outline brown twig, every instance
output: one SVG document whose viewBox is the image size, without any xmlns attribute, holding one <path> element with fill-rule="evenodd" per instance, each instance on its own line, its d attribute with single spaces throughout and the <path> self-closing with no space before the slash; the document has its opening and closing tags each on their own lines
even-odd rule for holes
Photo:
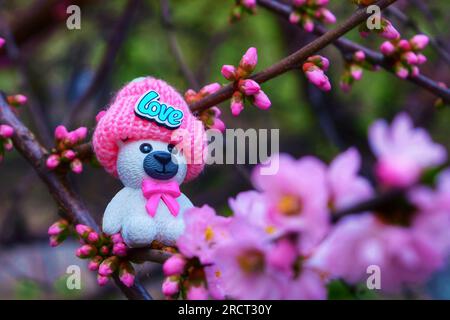
<svg viewBox="0 0 450 320">
<path fill-rule="evenodd" d="M 334 29 L 327 32 L 318 38 L 294 53 L 251 77 L 254 80 L 259 83 L 263 83 L 284 73 L 293 69 L 300 67 L 301 63 L 316 52 L 322 49 L 335 41 L 349 31 L 356 27 L 364 21 L 370 16 L 363 7 L 356 11 L 353 15 Z M 223 101 L 228 99 L 232 96 L 234 89 L 233 85 L 231 83 L 215 93 L 208 96 L 203 99 L 190 105 L 192 111 L 200 111 L 218 104 Z M 380 0 L 374 4 L 378 5 L 382 10 L 396 1 L 397 0 Z M 265 0 L 260 0 L 259 3 L 274 3 L 278 5 L 283 5 L 277 2 Z"/>
<path fill-rule="evenodd" d="M 79 197 L 69 184 L 65 176 L 60 175 L 53 171 L 47 169 L 45 163 L 48 152 L 36 139 L 33 134 L 17 117 L 11 108 L 6 102 L 4 95 L 0 93 L 0 123 L 9 125 L 14 128 L 14 134 L 12 138 L 15 147 L 35 170 L 41 179 L 46 185 L 50 193 L 59 207 L 61 208 L 60 212 L 64 213 L 64 217 L 75 223 L 79 223 L 87 225 L 97 231 L 101 230 Z M 117 277 L 114 277 L 114 281 L 126 296 L 130 299 L 151 299 L 151 297 L 141 285 L 137 281 L 133 287 L 129 288 L 123 285 Z"/>
<path fill-rule="evenodd" d="M 364 52 L 368 61 L 375 65 L 379 65 L 388 71 L 394 73 L 392 66 L 385 60 L 383 55 L 380 53 L 353 42 L 343 37 L 337 37 L 328 43 L 332 43 L 345 54 L 352 53 L 359 50 Z M 450 102 L 450 89 L 447 89 L 440 86 L 439 83 L 423 75 L 419 75 L 415 77 L 408 77 L 407 80 L 427 90 L 440 97 L 446 102 Z M 278 14 L 284 18 L 288 18 L 292 10 L 290 6 L 273 0 L 258 0 L 258 4 L 263 7 Z M 316 35 L 320 36 L 320 39 L 334 30 L 330 31 L 323 27 L 324 26 L 317 25 L 314 31 Z M 382 8 L 384 8 L 396 1 L 385 1 L 390 3 L 383 6 L 379 3 L 375 3 Z M 363 18 L 358 24 L 365 20 Z M 362 10 L 365 12 L 365 9 L 359 9 Z"/>
</svg>

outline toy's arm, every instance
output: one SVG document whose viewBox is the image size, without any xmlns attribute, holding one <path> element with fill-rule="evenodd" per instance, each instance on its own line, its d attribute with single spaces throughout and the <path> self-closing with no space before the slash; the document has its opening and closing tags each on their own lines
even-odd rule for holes
<svg viewBox="0 0 450 320">
<path fill-rule="evenodd" d="M 102 227 L 104 232 L 109 235 L 115 234 L 121 231 L 122 223 L 122 218 L 125 214 L 128 196 L 128 191 L 124 188 L 115 195 L 106 208 L 104 213 Z"/>
</svg>

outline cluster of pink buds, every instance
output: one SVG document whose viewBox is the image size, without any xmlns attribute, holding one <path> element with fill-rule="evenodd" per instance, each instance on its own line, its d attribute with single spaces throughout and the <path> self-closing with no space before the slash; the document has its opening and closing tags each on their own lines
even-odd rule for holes
<svg viewBox="0 0 450 320">
<path fill-rule="evenodd" d="M 52 150 L 51 155 L 47 158 L 46 165 L 48 169 L 52 170 L 58 167 L 63 164 L 68 165 L 73 172 L 78 174 L 82 172 L 83 168 L 82 162 L 77 156 L 77 152 L 73 149 L 78 145 L 86 138 L 87 134 L 87 128 L 81 127 L 73 131 L 68 131 L 62 124 L 56 128 L 54 133 L 56 145 Z"/>
<path fill-rule="evenodd" d="M 243 14 L 247 13 L 250 14 L 254 14 L 256 11 L 257 1 L 255 0 L 236 0 L 231 12 L 230 21 L 230 22 L 234 22 L 240 20 Z"/>
<path fill-rule="evenodd" d="M 223 132 L 226 127 L 224 123 L 220 118 L 221 112 L 219 108 L 215 106 L 202 111 L 198 114 L 198 118 L 204 123 L 205 128 L 210 129 L 215 129 Z M 184 96 L 188 104 L 191 104 L 196 102 L 211 94 L 212 94 L 220 90 L 221 86 L 219 83 L 213 83 L 203 87 L 197 92 L 192 89 L 187 90 Z"/>
<path fill-rule="evenodd" d="M 1 162 L 4 156 L 5 151 L 9 151 L 13 149 L 13 144 L 11 138 L 13 136 L 14 132 L 14 128 L 8 125 L 0 125 L 0 162 Z"/>
<path fill-rule="evenodd" d="M 425 63 L 427 60 L 426 56 L 421 53 L 428 44 L 429 38 L 425 35 L 420 34 L 413 37 L 409 40 L 402 39 L 398 40 L 384 42 L 380 47 L 380 50 L 385 57 L 393 64 L 394 70 L 398 77 L 404 79 L 409 76 L 413 77 L 419 75 L 420 71 L 418 66 Z"/>
<path fill-rule="evenodd" d="M 325 7 L 329 2 L 329 0 L 293 0 L 292 2 L 293 10 L 289 17 L 289 21 L 294 24 L 298 24 L 302 26 L 305 31 L 310 32 L 314 31 L 314 21 L 315 19 L 322 22 L 331 24 L 336 22 L 336 18 L 332 12 Z"/>
<path fill-rule="evenodd" d="M 330 82 L 328 78 L 325 74 L 329 67 L 329 60 L 324 57 L 319 55 L 315 55 L 308 58 L 306 62 L 303 65 L 302 69 L 309 81 L 323 91 L 331 91 L 331 86 Z"/>
<path fill-rule="evenodd" d="M 251 46 L 247 51 L 242 58 L 237 68 L 232 65 L 223 65 L 221 71 L 222 75 L 228 80 L 233 82 L 235 90 L 232 96 L 231 103 L 231 111 L 234 116 L 238 116 L 244 108 L 244 103 L 246 98 L 250 99 L 253 105 L 263 110 L 270 108 L 271 103 L 268 97 L 260 87 L 260 86 L 256 81 L 247 78 L 251 75 L 255 68 L 258 60 L 257 49 Z"/>
<path fill-rule="evenodd" d="M 7 103 L 12 106 L 14 107 L 18 107 L 27 103 L 28 99 L 25 95 L 19 94 L 15 94 L 17 95 L 13 95 L 7 96 Z"/>
<path fill-rule="evenodd" d="M 127 247 L 119 233 L 111 236 L 96 233 L 92 228 L 84 225 L 78 224 L 75 229 L 80 239 L 82 246 L 76 250 L 76 255 L 82 259 L 90 259 L 88 267 L 91 271 L 98 271 L 97 280 L 98 284 L 102 286 L 106 284 L 113 275 L 117 274 L 122 283 L 128 287 L 130 287 L 134 284 L 135 272 L 131 263 L 124 259 L 127 253 Z"/>
<path fill-rule="evenodd" d="M 47 233 L 50 237 L 50 246 L 55 247 L 62 243 L 70 233 L 74 231 L 78 237 L 81 245 L 76 251 L 77 257 L 90 260 L 88 266 L 89 270 L 98 272 L 97 279 L 98 284 L 102 286 L 106 284 L 113 275 L 118 275 L 121 282 L 129 288 L 134 284 L 135 274 L 133 266 L 124 258 L 127 254 L 127 247 L 119 233 L 111 236 L 102 233 L 98 233 L 88 226 L 80 224 L 76 225 L 75 230 L 72 230 L 67 220 L 59 220 L 50 226 Z"/>
<path fill-rule="evenodd" d="M 345 92 L 349 92 L 354 82 L 362 79 L 363 74 L 363 70 L 366 69 L 374 70 L 374 66 L 366 61 L 366 56 L 364 52 L 359 50 L 353 53 L 351 60 L 347 62 L 345 68 L 344 72 L 341 77 L 340 84 L 341 89 Z"/>
<path fill-rule="evenodd" d="M 176 299 L 182 292 L 183 298 L 190 300 L 207 300 L 209 295 L 206 286 L 206 279 L 204 270 L 197 258 L 189 259 L 180 254 L 175 254 L 166 261 L 163 266 L 163 272 L 166 277 L 162 285 L 162 293 L 169 299 Z"/>
</svg>

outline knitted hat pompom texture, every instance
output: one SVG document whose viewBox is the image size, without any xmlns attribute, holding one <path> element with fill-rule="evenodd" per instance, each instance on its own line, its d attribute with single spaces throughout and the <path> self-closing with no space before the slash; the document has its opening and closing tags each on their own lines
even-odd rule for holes
<svg viewBox="0 0 450 320">
<path fill-rule="evenodd" d="M 170 143 L 174 143 L 174 136 L 182 137 L 183 153 L 187 161 L 187 172 L 185 181 L 189 181 L 200 174 L 204 166 L 203 155 L 206 145 L 206 135 L 202 122 L 193 115 L 183 97 L 172 87 L 164 81 L 150 77 L 135 79 L 123 87 L 116 95 L 113 102 L 98 121 L 93 136 L 93 148 L 98 160 L 107 172 L 117 177 L 117 161 L 120 143 L 130 141 L 145 139 L 155 140 Z M 143 95 L 152 90 L 156 91 L 160 96 L 160 102 L 182 111 L 184 116 L 180 127 L 174 130 L 160 125 L 153 121 L 141 118 L 135 114 L 135 105 Z"/>
</svg>

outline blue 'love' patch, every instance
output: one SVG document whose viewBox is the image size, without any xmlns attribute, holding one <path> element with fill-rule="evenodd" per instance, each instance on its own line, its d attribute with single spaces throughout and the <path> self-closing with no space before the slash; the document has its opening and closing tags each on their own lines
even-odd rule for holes
<svg viewBox="0 0 450 320">
<path fill-rule="evenodd" d="M 143 95 L 138 101 L 135 106 L 135 111 L 136 115 L 140 117 L 148 120 L 153 121 L 170 129 L 176 129 L 181 125 L 184 115 L 183 111 L 167 105 L 159 101 L 160 95 L 156 91 L 152 90 Z"/>
</svg>

